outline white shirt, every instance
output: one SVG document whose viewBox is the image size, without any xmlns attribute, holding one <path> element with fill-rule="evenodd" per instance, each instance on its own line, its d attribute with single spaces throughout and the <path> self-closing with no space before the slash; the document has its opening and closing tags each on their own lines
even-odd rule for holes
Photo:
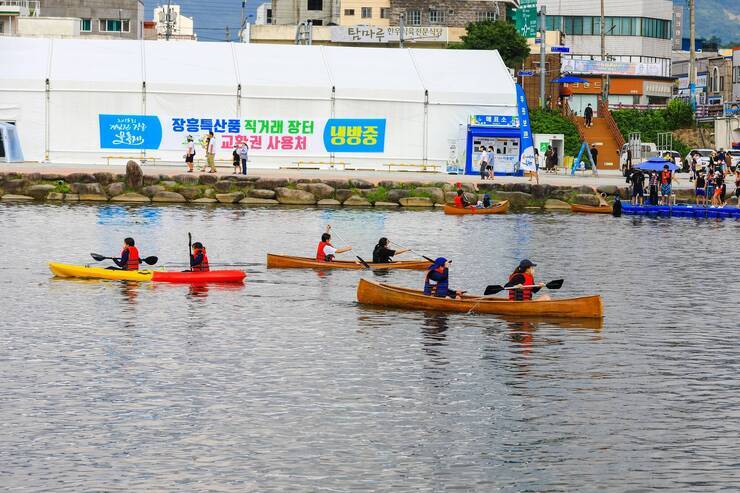
<svg viewBox="0 0 740 493">
<path fill-rule="evenodd" d="M 488 153 L 485 151 L 481 151 L 478 163 L 479 166 L 483 164 L 484 162 L 487 163 L 489 162 Z"/>
<path fill-rule="evenodd" d="M 214 137 L 210 139 L 207 152 L 211 154 L 215 154 L 215 144 L 216 138 L 214 135 Z"/>
<path fill-rule="evenodd" d="M 190 141 L 187 145 L 187 155 L 192 155 L 195 153 L 194 142 Z"/>
<path fill-rule="evenodd" d="M 329 255 L 335 255 L 337 250 L 337 249 L 329 245 L 325 245 L 324 250 L 324 254 L 328 256 Z"/>
</svg>

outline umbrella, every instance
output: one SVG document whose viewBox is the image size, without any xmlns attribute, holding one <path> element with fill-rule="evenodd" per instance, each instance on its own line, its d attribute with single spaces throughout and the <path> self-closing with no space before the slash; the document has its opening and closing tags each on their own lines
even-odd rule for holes
<svg viewBox="0 0 740 493">
<path fill-rule="evenodd" d="M 675 171 L 680 167 L 671 161 L 658 157 L 651 157 L 650 159 L 644 162 L 638 164 L 634 167 L 646 171 L 662 171 L 665 165 L 668 165 L 670 171 Z"/>
<path fill-rule="evenodd" d="M 558 83 L 562 84 L 567 83 L 587 83 L 588 81 L 584 79 L 574 76 L 570 75 L 566 75 L 552 80 L 551 82 L 554 83 Z"/>
</svg>

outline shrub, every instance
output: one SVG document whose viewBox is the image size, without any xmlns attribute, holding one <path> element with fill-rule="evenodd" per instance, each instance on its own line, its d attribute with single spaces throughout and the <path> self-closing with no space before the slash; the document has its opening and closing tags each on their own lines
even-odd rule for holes
<svg viewBox="0 0 740 493">
<path fill-rule="evenodd" d="M 384 187 L 380 186 L 371 190 L 365 194 L 367 200 L 372 203 L 381 202 L 388 202 L 388 190 Z"/>
<path fill-rule="evenodd" d="M 576 126 L 569 120 L 556 111 L 545 109 L 536 108 L 530 110 L 530 120 L 532 133 L 553 134 L 563 134 L 565 139 L 564 148 L 565 155 L 576 156 L 579 150 L 581 142 Z"/>
</svg>

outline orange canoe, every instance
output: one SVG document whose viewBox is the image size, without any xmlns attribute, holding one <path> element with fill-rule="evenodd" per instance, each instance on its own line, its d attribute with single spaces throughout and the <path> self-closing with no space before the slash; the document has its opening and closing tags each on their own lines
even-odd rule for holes
<svg viewBox="0 0 740 493">
<path fill-rule="evenodd" d="M 389 285 L 361 279 L 357 289 L 357 301 L 362 304 L 399 308 L 454 312 L 469 312 L 515 316 L 523 316 L 578 319 L 583 318 L 603 318 L 603 307 L 601 297 L 597 295 L 562 299 L 523 301 L 510 301 L 506 298 L 484 297 L 465 295 L 459 300 L 424 295 L 422 291 Z"/>
<path fill-rule="evenodd" d="M 488 208 L 479 208 L 473 207 L 461 208 L 453 206 L 454 205 L 445 204 L 443 213 L 452 215 L 473 214 L 503 214 L 508 211 L 510 204 L 508 200 L 503 201 L 495 204 Z"/>
<path fill-rule="evenodd" d="M 608 205 L 595 206 L 583 205 L 571 204 L 571 212 L 582 213 L 610 214 L 612 213 L 612 207 Z"/>
<path fill-rule="evenodd" d="M 336 260 L 329 262 L 321 262 L 311 258 L 292 256 L 273 254 L 267 253 L 267 268 L 305 268 L 328 269 L 365 269 L 366 267 L 357 260 Z M 428 268 L 430 264 L 427 260 L 422 259 L 418 260 L 397 261 L 389 263 L 375 263 L 369 262 L 368 265 L 373 269 L 399 269 L 424 270 Z"/>
</svg>

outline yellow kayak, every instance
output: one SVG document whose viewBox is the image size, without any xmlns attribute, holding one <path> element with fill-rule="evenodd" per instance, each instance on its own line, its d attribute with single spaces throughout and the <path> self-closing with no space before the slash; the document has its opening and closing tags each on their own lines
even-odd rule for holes
<svg viewBox="0 0 740 493">
<path fill-rule="evenodd" d="M 49 262 L 49 268 L 54 275 L 59 277 L 91 279 L 125 280 L 128 281 L 151 281 L 153 276 L 154 271 L 149 270 L 129 271 L 104 269 L 106 268 L 80 266 L 51 262 Z"/>
</svg>

